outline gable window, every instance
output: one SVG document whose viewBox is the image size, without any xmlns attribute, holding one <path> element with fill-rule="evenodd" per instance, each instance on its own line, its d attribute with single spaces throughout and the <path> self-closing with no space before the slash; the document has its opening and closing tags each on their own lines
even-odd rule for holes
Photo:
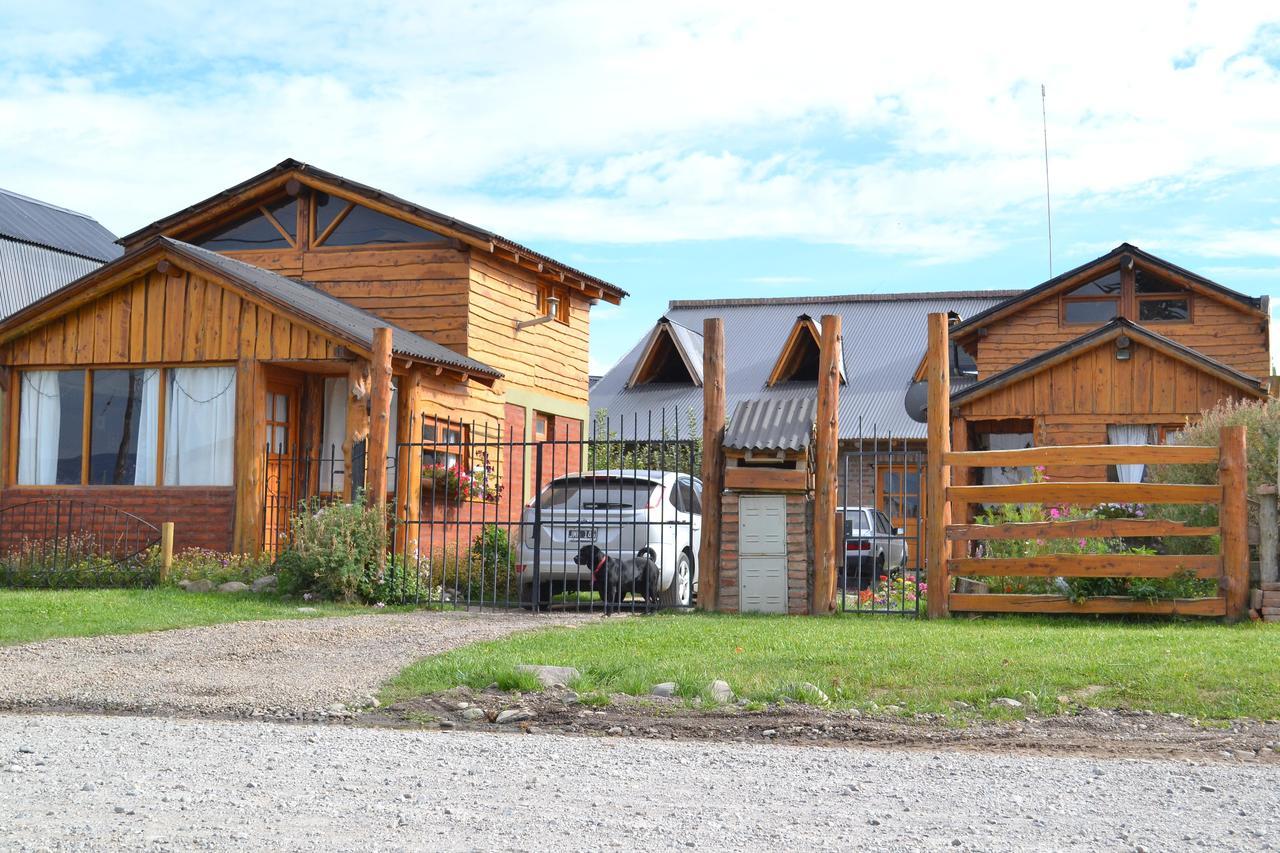
<svg viewBox="0 0 1280 853">
<path fill-rule="evenodd" d="M 318 192 L 314 198 L 314 245 L 351 247 L 356 246 L 410 244 L 452 244 L 451 238 L 352 202 Z"/>
<path fill-rule="evenodd" d="M 1094 279 L 1068 293 L 1062 300 L 1062 322 L 1066 324 L 1102 324 L 1120 315 L 1120 303 L 1122 288 L 1122 277 L 1118 269 Z"/>
<path fill-rule="evenodd" d="M 816 382 L 819 378 L 821 354 L 820 331 L 816 322 L 809 316 L 803 315 L 797 318 L 769 377 L 766 384 L 773 386 L 779 383 L 793 381 Z M 845 383 L 845 377 L 842 351 L 837 351 L 836 361 L 841 384 Z"/>
<path fill-rule="evenodd" d="M 110 370 L 24 371 L 19 399 L 17 484 L 22 485 L 126 485 L 213 486 L 230 486 L 233 482 L 235 389 L 235 368 L 231 367 L 117 369 Z"/>
<path fill-rule="evenodd" d="M 1141 268 L 1136 268 L 1134 286 L 1138 309 L 1138 321 L 1143 322 L 1183 322 L 1190 320 L 1190 304 L 1189 295 L 1186 291 L 1162 277 Z"/>
<path fill-rule="evenodd" d="M 250 212 L 228 224 L 224 224 L 193 239 L 192 243 L 213 251 L 256 250 L 274 248 L 290 248 L 296 245 L 297 199 L 286 198 L 259 206 Z"/>
</svg>

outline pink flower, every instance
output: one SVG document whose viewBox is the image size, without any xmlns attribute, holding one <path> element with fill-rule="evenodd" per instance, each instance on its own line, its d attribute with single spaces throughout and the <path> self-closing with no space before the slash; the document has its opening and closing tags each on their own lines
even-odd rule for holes
<svg viewBox="0 0 1280 853">
<path fill-rule="evenodd" d="M 1079 547 L 1084 548 L 1086 545 L 1086 540 L 1082 538 L 1082 539 L 1078 540 Z"/>
<path fill-rule="evenodd" d="M 1054 520 L 1058 520 L 1061 514 L 1058 508 L 1054 507 L 1049 510 L 1050 519 Z"/>
</svg>

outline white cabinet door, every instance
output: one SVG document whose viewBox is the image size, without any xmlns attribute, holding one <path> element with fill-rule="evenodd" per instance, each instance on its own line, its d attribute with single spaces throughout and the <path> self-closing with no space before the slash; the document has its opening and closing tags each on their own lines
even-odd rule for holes
<svg viewBox="0 0 1280 853">
<path fill-rule="evenodd" d="M 787 613 L 786 506 L 785 497 L 780 495 L 742 495 L 739 500 L 739 608 L 740 612 Z"/>
</svg>

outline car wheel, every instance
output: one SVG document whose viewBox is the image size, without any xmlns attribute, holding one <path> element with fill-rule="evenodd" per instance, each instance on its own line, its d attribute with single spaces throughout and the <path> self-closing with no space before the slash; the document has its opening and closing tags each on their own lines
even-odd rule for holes
<svg viewBox="0 0 1280 853">
<path fill-rule="evenodd" d="M 687 608 L 693 605 L 693 564 L 692 559 L 688 552 L 682 551 L 679 556 L 672 581 L 668 589 L 661 593 L 660 602 L 663 608 Z"/>
<path fill-rule="evenodd" d="M 877 556 L 875 563 L 875 569 L 874 582 L 878 582 L 880 577 L 884 573 L 886 562 L 886 558 L 884 553 L 882 553 Z"/>
</svg>

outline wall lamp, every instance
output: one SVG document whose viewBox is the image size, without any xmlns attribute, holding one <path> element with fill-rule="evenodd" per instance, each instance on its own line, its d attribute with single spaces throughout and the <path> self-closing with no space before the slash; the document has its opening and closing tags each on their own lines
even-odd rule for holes
<svg viewBox="0 0 1280 853">
<path fill-rule="evenodd" d="M 1115 339 L 1116 353 L 1116 359 L 1122 361 L 1130 359 L 1132 354 L 1131 343 L 1131 339 L 1126 335 L 1120 335 Z"/>
<path fill-rule="evenodd" d="M 560 298 L 555 296 L 548 296 L 545 301 L 546 303 L 546 315 L 534 319 L 515 322 L 515 330 L 518 331 L 535 326 L 543 324 L 556 319 L 558 315 L 558 311 L 560 302 Z"/>
</svg>

